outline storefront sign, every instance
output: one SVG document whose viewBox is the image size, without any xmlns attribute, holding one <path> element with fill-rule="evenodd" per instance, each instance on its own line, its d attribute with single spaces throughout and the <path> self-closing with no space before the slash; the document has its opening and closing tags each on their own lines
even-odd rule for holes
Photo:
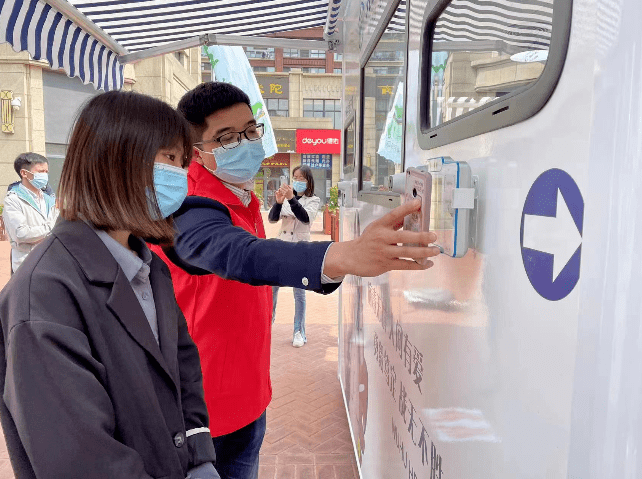
<svg viewBox="0 0 642 479">
<path fill-rule="evenodd" d="M 301 164 L 309 167 L 313 169 L 332 169 L 332 155 L 328 154 L 303 154 L 301 158 Z"/>
<path fill-rule="evenodd" d="M 262 163 L 262 167 L 288 168 L 289 168 L 290 164 L 290 158 L 289 154 L 277 154 L 273 156 L 265 159 L 264 159 Z"/>
<path fill-rule="evenodd" d="M 276 130 L 275 133 L 276 140 L 279 153 L 295 153 L 296 149 L 296 130 Z"/>
<path fill-rule="evenodd" d="M 296 131 L 296 152 L 304 154 L 341 154 L 340 142 L 341 130 L 306 130 L 300 129 Z"/>
<path fill-rule="evenodd" d="M 289 99 L 289 78 L 287 77 L 264 76 L 258 75 L 256 79 L 263 98 L 280 98 Z"/>
</svg>

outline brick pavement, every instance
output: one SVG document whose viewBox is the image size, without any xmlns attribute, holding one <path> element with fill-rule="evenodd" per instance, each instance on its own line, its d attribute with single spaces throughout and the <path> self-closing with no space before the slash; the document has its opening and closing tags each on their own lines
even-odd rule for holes
<svg viewBox="0 0 642 479">
<path fill-rule="evenodd" d="M 306 333 L 309 341 L 303 348 L 293 348 L 291 344 L 294 306 L 291 288 L 281 288 L 279 298 L 276 321 L 273 327 L 272 362 L 273 399 L 267 411 L 267 431 L 261 454 L 259 479 L 352 479 L 358 476 L 346 415 L 337 375 L 337 327 L 338 293 L 324 296 L 313 293 L 307 293 Z M 0 242 L 0 286 L 4 286 L 9 278 L 9 242 Z M 2 436 L 0 440 L 0 479 L 14 479 Z M 322 220 L 320 214 L 312 229 L 314 240 L 325 240 L 329 238 L 321 233 Z M 279 225 L 270 225 L 264 215 L 268 237 L 276 237 Z"/>
<path fill-rule="evenodd" d="M 293 294 L 291 288 L 282 288 L 279 292 L 276 321 L 273 327 L 272 348 L 272 369 L 273 399 L 267 411 L 267 433 L 261 452 L 260 479 L 312 478 L 325 479 L 352 479 L 358 476 L 343 400 L 337 376 L 338 346 L 337 318 L 338 314 L 338 293 L 325 296 L 313 293 L 306 293 L 306 335 L 309 342 L 302 348 L 292 348 L 292 341 L 294 306 Z M 312 240 L 327 240 L 328 236 L 322 234 L 322 219 L 320 214 L 312 227 Z M 278 225 L 270 225 L 264 215 L 267 237 L 277 237 Z"/>
</svg>

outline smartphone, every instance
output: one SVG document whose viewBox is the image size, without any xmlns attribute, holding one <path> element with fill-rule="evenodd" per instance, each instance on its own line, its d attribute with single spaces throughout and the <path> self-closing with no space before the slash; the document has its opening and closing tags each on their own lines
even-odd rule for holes
<svg viewBox="0 0 642 479">
<path fill-rule="evenodd" d="M 412 200 L 421 199 L 421 210 L 405 217 L 403 228 L 405 230 L 419 232 L 428 232 L 430 223 L 431 200 L 432 188 L 432 176 L 430 172 L 411 167 L 406 170 L 404 198 L 404 203 Z M 427 258 L 415 259 L 418 264 L 426 265 L 429 260 Z M 408 246 L 426 246 L 417 244 L 408 244 Z"/>
<path fill-rule="evenodd" d="M 284 186 L 282 185 L 287 184 L 287 177 L 285 176 L 280 176 L 280 186 Z"/>
</svg>

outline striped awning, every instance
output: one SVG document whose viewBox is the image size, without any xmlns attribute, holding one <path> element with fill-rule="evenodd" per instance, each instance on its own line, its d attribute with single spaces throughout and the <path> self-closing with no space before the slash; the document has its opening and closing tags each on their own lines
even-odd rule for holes
<svg viewBox="0 0 642 479">
<path fill-rule="evenodd" d="M 28 51 L 34 60 L 46 60 L 53 69 L 62 69 L 71 77 L 78 77 L 85 84 L 92 83 L 96 89 L 108 90 L 121 89 L 123 82 L 123 67 L 118 60 L 119 55 L 44 0 L 0 0 L 0 43 L 9 42 L 16 52 Z"/>
<path fill-rule="evenodd" d="M 550 44 L 554 0 L 530 0 L 526 2 L 518 2 L 510 0 L 453 0 L 443 12 L 436 23 L 434 42 L 470 42 L 501 41 L 512 48 L 510 52 L 548 49 Z"/>
<path fill-rule="evenodd" d="M 328 13 L 329 0 L 176 0 L 168 1 L 146 0 L 70 0 L 72 4 L 81 12 L 131 53 L 173 42 L 212 33 L 217 34 L 252 36 L 325 26 Z"/>
<path fill-rule="evenodd" d="M 338 24 L 340 9 L 341 11 L 342 0 L 330 0 L 329 4 L 326 23 L 324 33 L 326 37 L 330 37 L 337 32 L 337 22 Z"/>
</svg>

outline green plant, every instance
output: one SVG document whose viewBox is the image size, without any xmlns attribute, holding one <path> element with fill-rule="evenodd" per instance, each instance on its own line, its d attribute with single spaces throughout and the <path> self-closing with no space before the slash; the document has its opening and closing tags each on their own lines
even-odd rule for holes
<svg viewBox="0 0 642 479">
<path fill-rule="evenodd" d="M 331 213 L 333 213 L 337 212 L 339 208 L 338 199 L 338 188 L 339 187 L 335 186 L 330 188 L 330 196 L 328 202 L 328 208 Z"/>
</svg>

